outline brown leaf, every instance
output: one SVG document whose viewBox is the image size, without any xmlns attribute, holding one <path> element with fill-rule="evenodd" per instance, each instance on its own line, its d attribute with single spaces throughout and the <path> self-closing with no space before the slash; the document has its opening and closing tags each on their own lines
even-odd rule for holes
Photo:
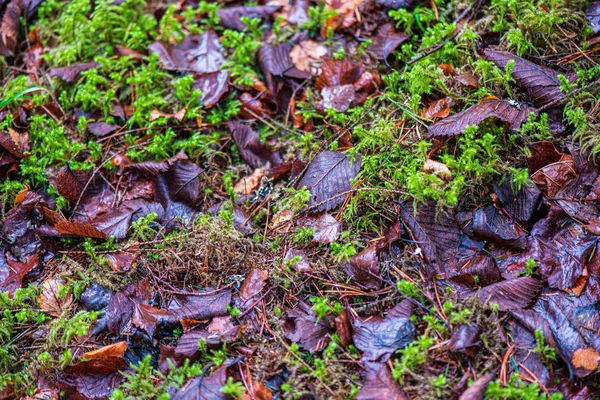
<svg viewBox="0 0 600 400">
<path fill-rule="evenodd" d="M 283 76 L 300 79 L 307 79 L 311 77 L 310 70 L 306 71 L 302 71 L 295 66 L 290 55 L 292 48 L 291 44 L 286 42 L 279 44 L 265 44 L 258 50 L 258 61 L 262 71 L 265 75 L 270 74 L 276 76 Z"/>
<path fill-rule="evenodd" d="M 541 191 L 545 195 L 549 198 L 554 198 L 562 187 L 577 177 L 577 176 L 571 156 L 565 156 L 564 160 L 544 166 L 531 175 L 531 179 Z"/>
<path fill-rule="evenodd" d="M 551 69 L 537 65 L 508 52 L 492 50 L 488 48 L 483 50 L 484 55 L 487 60 L 493 62 L 501 68 L 505 68 L 510 61 L 514 61 L 514 66 L 511 73 L 517 84 L 527 90 L 529 97 L 534 104 L 538 106 L 542 106 L 556 100 L 564 98 L 566 94 L 560 90 L 560 82 L 558 78 L 559 73 Z M 577 80 L 577 75 L 572 73 L 562 73 L 572 84 Z"/>
<path fill-rule="evenodd" d="M 447 345 L 448 350 L 458 351 L 471 357 L 475 357 L 481 345 L 480 339 L 481 331 L 477 325 L 473 324 L 469 325 L 462 325 L 454 331 Z"/>
<path fill-rule="evenodd" d="M 359 153 L 355 154 L 355 159 L 352 163 L 346 154 L 340 152 L 324 151 L 315 157 L 309 165 L 302 179 L 298 182 L 297 187 L 301 188 L 305 187 L 310 191 L 312 195 L 308 205 L 318 211 L 327 211 L 335 208 L 343 203 L 349 192 L 352 188 L 352 184 L 351 180 L 355 178 L 360 170 L 362 162 L 362 155 Z"/>
<path fill-rule="evenodd" d="M 321 351 L 330 340 L 330 334 L 334 332 L 332 326 L 333 320 L 332 316 L 323 318 L 317 322 L 317 315 L 307 304 L 300 302 L 292 309 L 287 311 L 287 316 L 284 327 L 286 333 L 285 337 L 290 340 L 298 343 L 300 347 L 311 352 Z"/>
<path fill-rule="evenodd" d="M 53 77 L 57 77 L 64 81 L 68 83 L 76 83 L 79 79 L 82 72 L 95 68 L 96 68 L 100 65 L 95 62 L 86 62 L 82 63 L 71 64 L 70 66 L 58 68 L 54 68 L 50 70 L 49 75 Z"/>
<path fill-rule="evenodd" d="M 240 288 L 240 298 L 244 305 L 243 307 L 250 305 L 250 301 L 262 291 L 266 284 L 269 275 L 267 270 L 253 269 L 247 276 Z"/>
<path fill-rule="evenodd" d="M 346 60 L 324 59 L 321 66 L 321 73 L 317 79 L 316 86 L 318 89 L 322 89 L 326 87 L 330 87 L 348 85 L 352 85 L 357 82 L 364 71 L 363 67 L 359 64 L 353 63 L 352 61 Z"/>
<path fill-rule="evenodd" d="M 40 210 L 45 219 L 49 221 L 60 235 L 69 235 L 105 239 L 105 235 L 99 230 L 89 221 L 69 220 L 57 212 L 41 205 Z"/>
<path fill-rule="evenodd" d="M 158 173 L 167 171 L 176 161 L 187 160 L 188 158 L 186 154 L 181 151 L 174 156 L 168 159 L 161 161 L 147 161 L 138 163 L 123 165 L 123 172 L 134 171 L 138 171 L 150 175 L 157 175 Z"/>
<path fill-rule="evenodd" d="M 6 57 L 12 57 L 16 54 L 15 52 L 17 44 L 19 29 L 19 22 L 22 11 L 22 0 L 10 0 L 2 2 L 2 5 L 5 5 L 4 12 L 0 21 L 0 55 Z"/>
<path fill-rule="evenodd" d="M 423 166 L 422 171 L 426 173 L 438 176 L 441 179 L 446 182 L 450 181 L 452 178 L 452 174 L 449 168 L 444 164 L 440 162 L 431 159 L 427 159 Z"/>
<path fill-rule="evenodd" d="M 95 136 L 99 137 L 103 137 L 121 128 L 119 125 L 111 124 L 104 122 L 92 122 L 87 124 L 87 128 L 89 132 Z"/>
<path fill-rule="evenodd" d="M 257 187 L 258 188 L 264 175 L 264 171 L 257 167 L 251 175 L 243 178 L 234 186 L 234 192 L 238 194 L 244 194 L 251 195 Z"/>
<path fill-rule="evenodd" d="M 489 384 L 494 377 L 496 373 L 487 373 L 478 378 L 468 389 L 463 392 L 459 398 L 459 400 L 483 400 L 485 396 L 486 391 Z"/>
<path fill-rule="evenodd" d="M 499 211 L 497 207 L 490 205 L 484 208 L 479 208 L 473 213 L 472 222 L 473 237 L 479 240 L 485 240 L 501 247 L 516 251 L 521 251 L 525 250 L 528 244 L 526 231 L 523 228 Z"/>
<path fill-rule="evenodd" d="M 364 385 L 358 393 L 356 397 L 357 400 L 409 400 L 405 393 L 401 390 L 398 384 L 393 377 L 386 363 L 374 362 L 365 362 L 364 365 L 365 372 L 364 379 Z"/>
<path fill-rule="evenodd" d="M 89 351 L 81 355 L 81 359 L 84 359 L 88 361 L 96 360 L 100 360 L 108 358 L 123 358 L 128 348 L 126 341 L 121 341 L 95 350 Z"/>
<path fill-rule="evenodd" d="M 530 174 L 534 173 L 543 167 L 550 164 L 560 161 L 563 156 L 556 148 L 552 142 L 544 141 L 530 143 L 529 148 L 530 154 L 527 158 L 527 163 Z"/>
<path fill-rule="evenodd" d="M 170 320 L 192 319 L 197 320 L 202 320 L 214 317 L 227 315 L 227 307 L 231 302 L 232 295 L 231 291 L 227 290 L 216 291 L 212 290 L 199 291 L 193 295 L 183 295 L 175 296 L 169 304 L 167 309 L 171 314 Z"/>
<path fill-rule="evenodd" d="M 38 298 L 39 305 L 42 310 L 55 317 L 60 317 L 64 311 L 70 308 L 74 299 L 72 294 L 70 291 L 59 297 L 60 286 L 64 284 L 64 281 L 53 278 L 47 278 L 42 285 L 42 291 Z"/>
<path fill-rule="evenodd" d="M 108 263 L 112 270 L 118 272 L 124 272 L 130 270 L 133 264 L 137 258 L 137 246 L 133 247 L 129 246 L 127 250 L 112 252 L 105 255 Z"/>
<path fill-rule="evenodd" d="M 343 345 L 346 346 L 353 344 L 353 331 L 351 318 L 350 313 L 347 309 L 344 309 L 339 315 L 335 317 L 335 323 L 336 331 Z"/>
<path fill-rule="evenodd" d="M 592 372 L 597 369 L 600 362 L 600 355 L 597 351 L 592 348 L 582 348 L 575 350 L 573 355 L 571 361 L 575 368 L 581 368 Z"/>
<path fill-rule="evenodd" d="M 225 94 L 229 92 L 230 83 L 229 78 L 229 72 L 224 71 L 205 73 L 195 77 L 195 82 L 192 86 L 192 89 L 198 89 L 202 94 L 199 99 L 207 109 L 212 107 L 219 103 Z"/>
<path fill-rule="evenodd" d="M 385 362 L 397 350 L 403 348 L 414 340 L 416 336 L 416 328 L 410 320 L 410 313 L 412 309 L 410 301 L 405 300 L 389 311 L 385 317 L 375 316 L 365 319 L 357 318 L 354 322 L 353 327 L 354 331 L 353 340 L 356 347 L 363 352 L 362 357 L 362 361 Z"/>
<path fill-rule="evenodd" d="M 450 107 L 448 102 L 448 98 L 442 98 L 442 99 L 431 101 L 421 114 L 425 118 L 432 120 L 438 118 L 445 118 L 449 115 L 450 111 Z"/>
<path fill-rule="evenodd" d="M 511 129 L 518 129 L 521 125 L 535 109 L 522 103 L 502 100 L 488 100 L 479 103 L 459 113 L 455 114 L 429 126 L 427 138 L 445 138 L 457 135 L 464 131 L 468 126 L 477 125 L 489 117 L 494 117 L 509 123 Z"/>
<path fill-rule="evenodd" d="M 513 219 L 524 222 L 529 221 L 532 217 L 534 212 L 538 206 L 542 197 L 540 190 L 532 183 L 527 184 L 522 186 L 520 190 L 516 191 L 509 180 L 506 180 L 500 184 L 494 185 L 494 191 L 500 204 L 502 205 L 504 209 Z"/>
<path fill-rule="evenodd" d="M 323 57 L 327 55 L 327 49 L 314 40 L 304 40 L 292 48 L 290 52 L 290 57 L 293 63 L 299 70 L 313 74 L 318 73 L 320 62 Z"/>
<path fill-rule="evenodd" d="M 250 18 L 257 18 L 262 20 L 269 19 L 273 13 L 277 11 L 280 7 L 276 5 L 268 5 L 264 6 L 260 5 L 258 6 L 236 6 L 223 8 L 217 11 L 217 15 L 220 17 L 219 24 L 225 28 L 239 31 L 243 31 L 246 26 L 240 19 L 243 16 Z"/>
<path fill-rule="evenodd" d="M 207 377 L 201 375 L 193 379 L 180 389 L 172 396 L 172 400 L 228 400 L 230 397 L 219 390 L 225 385 L 227 379 L 226 368 L 222 367 Z"/>
<path fill-rule="evenodd" d="M 302 273 L 307 272 L 311 272 L 312 270 L 309 262 L 308 262 L 306 253 L 302 250 L 293 249 L 289 248 L 285 254 L 284 259 L 287 260 L 291 260 L 298 256 L 300 260 L 291 266 L 298 272 Z"/>
<path fill-rule="evenodd" d="M 529 277 L 521 277 L 496 283 L 479 289 L 476 293 L 481 303 L 488 303 L 497 304 L 499 310 L 504 311 L 528 307 L 534 302 L 543 285 L 543 282 Z"/>
<path fill-rule="evenodd" d="M 150 289 L 150 281 L 146 278 L 137 283 L 129 285 L 122 291 L 115 294 L 109 301 L 106 308 L 106 318 L 108 331 L 114 336 L 119 335 L 129 322 L 133 314 L 134 310 L 136 304 L 140 304 L 147 303 L 152 296 Z"/>
<path fill-rule="evenodd" d="M 375 244 L 368 247 L 359 253 L 351 257 L 348 263 L 344 265 L 345 272 L 362 286 L 367 289 L 376 290 L 382 287 L 382 282 L 379 278 L 379 261 Z"/>
<path fill-rule="evenodd" d="M 386 23 L 378 28 L 376 35 L 372 40 L 372 44 L 368 47 L 369 51 L 373 53 L 376 59 L 383 60 L 387 63 L 387 59 L 392 52 L 399 46 L 410 38 L 410 35 L 397 31 L 392 23 Z"/>
<path fill-rule="evenodd" d="M 24 262 L 22 262 L 14 257 L 11 253 L 0 252 L 0 290 L 9 292 L 12 296 L 16 290 L 22 287 L 23 278 L 36 267 L 38 266 L 39 262 L 37 253 L 27 256 Z"/>
<path fill-rule="evenodd" d="M 187 160 L 176 160 L 169 165 L 167 170 L 158 174 L 155 178 L 154 183 L 154 192 L 155 198 L 166 210 L 174 203 L 182 203 L 187 206 L 194 207 L 199 196 L 200 182 L 199 177 L 203 170 L 194 163 Z"/>
<path fill-rule="evenodd" d="M 219 72 L 220 66 L 224 61 L 223 48 L 215 31 L 211 30 L 207 30 L 201 35 L 190 35 L 184 38 L 182 42 L 174 46 L 160 42 L 154 42 L 147 48 L 152 52 L 157 53 L 165 68 L 174 70 L 191 71 L 201 74 Z"/>
<path fill-rule="evenodd" d="M 254 168 L 264 167 L 269 163 L 273 166 L 279 165 L 282 161 L 281 154 L 265 143 L 260 141 L 258 134 L 248 126 L 236 121 L 230 121 L 228 125 L 244 161 Z"/>
<path fill-rule="evenodd" d="M 30 150 L 29 139 L 28 134 L 26 133 L 21 134 L 9 128 L 9 133 L 7 133 L 0 131 L 0 146 L 13 155 L 21 159 L 29 157 L 31 155 L 24 154 Z"/>
<path fill-rule="evenodd" d="M 586 10 L 586 19 L 594 35 L 600 33 L 600 1 L 594 1 L 589 4 Z"/>
</svg>

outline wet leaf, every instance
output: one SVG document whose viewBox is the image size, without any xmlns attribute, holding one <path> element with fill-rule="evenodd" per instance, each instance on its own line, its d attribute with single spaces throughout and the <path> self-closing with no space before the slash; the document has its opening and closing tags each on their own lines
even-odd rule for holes
<svg viewBox="0 0 600 400">
<path fill-rule="evenodd" d="M 87 128 L 89 132 L 95 136 L 99 137 L 103 137 L 121 128 L 119 125 L 111 124 L 104 122 L 92 122 L 87 124 Z"/>
<path fill-rule="evenodd" d="M 308 205 L 318 211 L 327 211 L 335 208 L 343 203 L 349 192 L 352 188 L 351 180 L 355 178 L 360 169 L 362 161 L 361 153 L 357 153 L 353 162 L 348 158 L 346 154 L 340 152 L 324 151 L 314 158 L 308 167 L 303 177 L 298 183 L 298 188 L 305 187 L 310 191 L 312 195 Z"/>
<path fill-rule="evenodd" d="M 18 39 L 19 27 L 19 20 L 22 10 L 22 0 L 9 0 L 1 3 L 0 4 L 1 5 L 6 2 L 0 22 L 0 56 L 13 57 L 15 54 Z"/>
<path fill-rule="evenodd" d="M 499 211 L 495 206 L 490 205 L 484 208 L 477 209 L 473 214 L 473 225 L 472 227 L 474 236 L 479 240 L 485 240 L 495 244 L 495 245 L 516 251 L 522 251 L 526 249 L 527 245 L 527 235 L 524 229 Z"/>
<path fill-rule="evenodd" d="M 260 168 L 256 168 L 252 174 L 248 176 L 241 179 L 234 187 L 234 192 L 238 194 L 245 194 L 249 195 L 253 193 L 255 189 L 259 187 L 261 181 L 264 175 L 264 171 Z"/>
<path fill-rule="evenodd" d="M 386 363 L 372 362 L 365 362 L 364 365 L 365 372 L 364 377 L 364 382 L 363 386 L 356 396 L 356 400 L 380 400 L 384 399 L 395 400 L 408 400 L 408 398 L 399 386 L 393 377 Z"/>
<path fill-rule="evenodd" d="M 327 317 L 323 318 L 317 322 L 317 315 L 306 303 L 300 302 L 294 308 L 287 311 L 287 317 L 285 321 L 284 329 L 286 333 L 285 337 L 293 342 L 297 342 L 301 348 L 313 352 L 322 350 L 330 340 L 330 334 L 333 333 L 333 317 Z"/>
<path fill-rule="evenodd" d="M 172 203 L 182 203 L 190 207 L 194 207 L 199 195 L 200 185 L 199 177 L 203 170 L 194 163 L 187 160 L 176 160 L 170 165 L 166 171 L 160 173 L 155 177 L 154 184 L 154 192 L 156 200 L 166 209 Z"/>
<path fill-rule="evenodd" d="M 507 179 L 506 181 L 498 185 L 494 185 L 494 191 L 499 201 L 503 205 L 504 209 L 513 219 L 525 222 L 530 220 L 541 199 L 541 191 L 532 183 L 527 184 L 517 191 Z"/>
<path fill-rule="evenodd" d="M 399 46 L 410 38 L 409 34 L 397 31 L 392 23 L 386 23 L 378 28 L 376 36 L 372 39 L 372 43 L 369 47 L 368 50 L 373 53 L 376 59 L 383 60 L 387 63 L 387 59 L 392 52 Z"/>
<path fill-rule="evenodd" d="M 268 272 L 269 271 L 257 269 L 253 269 L 247 276 L 240 288 L 240 298 L 243 304 L 243 307 L 251 305 L 252 300 L 255 296 L 259 295 L 265 286 L 269 275 Z"/>
<path fill-rule="evenodd" d="M 531 143 L 529 146 L 530 155 L 526 158 L 530 175 L 547 165 L 560 161 L 563 156 L 556 148 L 552 142 L 544 141 Z"/>
<path fill-rule="evenodd" d="M 283 162 L 280 153 L 269 146 L 268 144 L 261 142 L 257 132 L 255 132 L 252 128 L 237 121 L 230 121 L 228 125 L 244 161 L 254 168 L 265 167 L 270 163 L 271 167 L 278 165 Z"/>
<path fill-rule="evenodd" d="M 593 34 L 598 34 L 600 31 L 600 1 L 594 1 L 587 6 L 586 13 L 586 18 L 588 23 L 592 30 Z"/>
<path fill-rule="evenodd" d="M 416 336 L 416 328 L 410 320 L 410 311 L 413 307 L 407 306 L 406 300 L 389 311 L 385 317 L 375 316 L 365 319 L 356 318 L 353 325 L 354 332 L 353 339 L 356 347 L 363 352 L 362 357 L 362 361 L 384 362 L 397 350 L 403 348 L 414 340 Z"/>
<path fill-rule="evenodd" d="M 298 272 L 302 273 L 307 272 L 311 272 L 312 270 L 306 254 L 303 250 L 291 249 L 290 247 L 287 251 L 284 257 L 285 260 L 292 260 L 296 257 L 300 258 L 298 262 L 292 264 L 292 267 Z"/>
<path fill-rule="evenodd" d="M 227 315 L 227 307 L 231 302 L 232 295 L 230 290 L 215 291 L 213 290 L 207 290 L 205 291 L 199 291 L 193 295 L 178 295 L 170 302 L 167 308 L 171 315 L 170 319 L 174 321 L 176 320 L 187 319 L 201 320 L 217 316 L 222 316 Z"/>
<path fill-rule="evenodd" d="M 72 293 L 69 291 L 59 296 L 60 287 L 64 284 L 64 281 L 54 278 L 47 278 L 42 285 L 42 291 L 38 298 L 38 302 L 40 309 L 54 317 L 60 317 L 64 311 L 70 308 L 74 300 Z"/>
<path fill-rule="evenodd" d="M 11 253 L 5 254 L 7 253 L 0 252 L 0 290 L 9 292 L 12 296 L 16 290 L 22 287 L 23 278 L 36 267 L 38 266 L 39 261 L 37 253 L 26 257 L 26 259 L 22 262 L 14 257 Z"/>
<path fill-rule="evenodd" d="M 494 117 L 508 123 L 511 129 L 518 129 L 527 118 L 529 114 L 536 110 L 522 103 L 502 100 L 488 100 L 479 103 L 461 112 L 441 120 L 429 126 L 427 138 L 446 138 L 455 136 L 461 133 L 469 126 L 477 125 L 487 118 Z"/>
<path fill-rule="evenodd" d="M 127 250 L 111 252 L 106 254 L 107 262 L 113 271 L 124 272 L 130 270 L 137 258 L 138 254 L 138 249 L 136 248 L 128 247 Z"/>
<path fill-rule="evenodd" d="M 229 73 L 224 71 L 217 72 L 205 73 L 195 77 L 195 82 L 191 88 L 200 90 L 202 94 L 199 99 L 203 104 L 205 108 L 211 108 L 220 102 L 220 101 L 229 90 L 230 83 L 229 80 Z"/>
<path fill-rule="evenodd" d="M 100 66 L 95 62 L 86 62 L 84 63 L 77 63 L 66 67 L 56 68 L 51 69 L 49 73 L 50 77 L 57 77 L 64 81 L 68 83 L 76 83 L 79 79 L 82 72 L 95 68 Z"/>
<path fill-rule="evenodd" d="M 190 35 L 185 37 L 181 43 L 173 46 L 160 42 L 155 42 L 148 47 L 150 51 L 158 54 L 160 60 L 167 69 L 186 71 L 192 71 L 201 74 L 219 72 L 221 63 L 224 61 L 223 50 L 217 34 L 212 30 L 208 30 L 201 35 Z"/>
<path fill-rule="evenodd" d="M 367 289 L 376 290 L 382 287 L 382 282 L 379 276 L 379 258 L 378 260 L 376 245 L 373 244 L 350 258 L 349 262 L 344 265 L 344 269 L 346 273 L 362 286 Z"/>
<path fill-rule="evenodd" d="M 504 311 L 528 307 L 534 302 L 543 285 L 541 281 L 528 277 L 521 277 L 496 283 L 482 288 L 476 293 L 481 303 L 486 303 L 497 304 L 499 310 Z"/>
<path fill-rule="evenodd" d="M 220 368 L 207 377 L 203 375 L 201 375 L 191 380 L 172 396 L 172 400 L 227 400 L 230 398 L 219 390 L 225 385 L 227 379 L 226 368 Z"/>
<path fill-rule="evenodd" d="M 417 4 L 419 0 L 376 0 L 375 2 L 383 7 L 395 10 L 403 8 L 410 8 Z"/>
<path fill-rule="evenodd" d="M 353 334 L 352 321 L 350 316 L 350 312 L 345 308 L 339 315 L 335 317 L 335 321 L 336 332 L 339 336 L 340 340 L 344 346 L 350 346 L 353 342 Z"/>
<path fill-rule="evenodd" d="M 493 62 L 501 68 L 505 68 L 510 61 L 514 61 L 514 66 L 511 73 L 517 84 L 527 90 L 529 97 L 533 103 L 538 106 L 542 106 L 556 100 L 564 98 L 566 94 L 560 91 L 560 82 L 558 79 L 559 72 L 535 64 L 519 57 L 509 52 L 493 50 L 488 48 L 483 50 L 486 59 Z M 571 83 L 575 83 L 577 76 L 576 74 L 562 73 Z"/>
<path fill-rule="evenodd" d="M 459 398 L 459 400 L 483 400 L 488 386 L 494 377 L 496 373 L 488 373 L 479 377 L 467 390 L 463 392 Z"/>
<path fill-rule="evenodd" d="M 284 76 L 292 78 L 307 79 L 311 77 L 310 69 L 305 71 L 299 69 L 295 66 L 291 56 L 292 47 L 288 42 L 278 44 L 265 44 L 258 50 L 258 61 L 262 71 L 265 75 L 270 74 L 277 76 Z"/>
<path fill-rule="evenodd" d="M 122 291 L 115 294 L 109 301 L 106 308 L 107 327 L 109 332 L 114 336 L 118 336 L 129 322 L 133 314 L 136 304 L 143 304 L 148 302 L 152 296 L 150 289 L 150 281 L 146 278 L 139 282 L 128 286 Z"/>
<path fill-rule="evenodd" d="M 260 5 L 256 6 L 236 6 L 224 8 L 216 11 L 220 18 L 219 24 L 227 29 L 231 29 L 239 31 L 243 31 L 246 26 L 240 19 L 243 16 L 250 18 L 257 18 L 262 20 L 269 19 L 273 13 L 279 9 L 279 6 L 267 5 L 265 6 Z"/>
<path fill-rule="evenodd" d="M 446 347 L 450 350 L 461 352 L 471 357 L 475 357 L 481 345 L 480 339 L 481 331 L 478 325 L 472 324 L 470 325 L 462 325 L 456 329 L 449 341 Z"/>
<path fill-rule="evenodd" d="M 4 132 L 0 131 L 0 146 L 10 153 L 16 157 L 21 159 L 30 157 L 30 154 L 26 154 L 30 149 L 28 134 L 27 133 L 21 134 L 9 128 L 9 133 Z"/>
<path fill-rule="evenodd" d="M 531 180 L 534 182 L 544 195 L 550 198 L 555 198 L 562 187 L 577 177 L 573 162 L 569 156 L 565 156 L 563 160 L 547 165 L 539 169 L 531 176 Z"/>
</svg>

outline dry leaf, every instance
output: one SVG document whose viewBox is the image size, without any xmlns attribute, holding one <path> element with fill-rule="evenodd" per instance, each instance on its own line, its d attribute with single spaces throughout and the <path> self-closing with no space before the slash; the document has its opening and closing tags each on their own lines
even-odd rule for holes
<svg viewBox="0 0 600 400">
<path fill-rule="evenodd" d="M 249 195 L 253 193 L 255 189 L 259 186 L 262 179 L 264 175 L 264 171 L 258 167 L 251 175 L 243 178 L 234 186 L 234 192 L 237 194 L 244 194 Z"/>
<path fill-rule="evenodd" d="M 42 292 L 37 299 L 42 310 L 55 317 L 60 317 L 63 311 L 69 308 L 73 302 L 73 296 L 70 291 L 59 297 L 59 291 L 61 286 L 64 282 L 61 280 L 53 278 L 49 278 L 44 281 L 42 287 Z"/>
<path fill-rule="evenodd" d="M 435 161 L 431 159 L 427 159 L 424 164 L 422 168 L 423 172 L 437 176 L 446 182 L 452 180 L 452 174 L 448 167 L 444 164 L 440 162 Z"/>
<path fill-rule="evenodd" d="M 294 46 L 290 52 L 290 56 L 294 65 L 300 70 L 314 74 L 318 74 L 321 58 L 327 54 L 327 49 L 315 41 L 311 40 L 305 40 Z"/>
</svg>

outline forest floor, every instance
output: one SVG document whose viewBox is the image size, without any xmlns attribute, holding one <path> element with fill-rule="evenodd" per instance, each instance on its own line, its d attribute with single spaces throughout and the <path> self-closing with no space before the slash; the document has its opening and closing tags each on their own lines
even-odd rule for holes
<svg viewBox="0 0 600 400">
<path fill-rule="evenodd" d="M 0 0 L 0 375 L 0 399 L 436 399 L 588 399 L 600 397 L 600 251 L 600 129 L 600 3 L 581 0 L 274 0 L 269 2 L 117 0 Z"/>
</svg>

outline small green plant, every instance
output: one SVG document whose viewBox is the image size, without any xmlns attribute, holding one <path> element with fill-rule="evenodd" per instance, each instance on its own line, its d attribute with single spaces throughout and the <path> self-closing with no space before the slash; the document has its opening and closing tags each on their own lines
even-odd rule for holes
<svg viewBox="0 0 600 400">
<path fill-rule="evenodd" d="M 564 397 L 559 393 L 554 393 L 548 397 L 540 388 L 537 382 L 527 384 L 520 380 L 518 374 L 513 374 L 505 387 L 503 386 L 499 380 L 490 383 L 486 391 L 486 398 L 492 400 L 560 400 Z"/>
<path fill-rule="evenodd" d="M 226 394 L 235 399 L 242 399 L 246 390 L 243 384 L 239 382 L 234 381 L 232 377 L 228 377 L 226 384 L 219 390 L 223 393 Z"/>
<path fill-rule="evenodd" d="M 556 353 L 554 349 L 550 346 L 546 344 L 544 336 L 541 330 L 537 329 L 534 332 L 536 344 L 536 348 L 532 351 L 539 355 L 543 362 L 547 365 L 556 360 Z"/>
</svg>

